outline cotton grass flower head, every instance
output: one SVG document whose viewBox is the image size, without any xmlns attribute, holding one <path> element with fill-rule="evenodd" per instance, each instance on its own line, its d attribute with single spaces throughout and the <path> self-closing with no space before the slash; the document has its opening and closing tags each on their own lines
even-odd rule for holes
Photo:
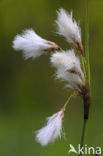
<svg viewBox="0 0 103 156">
<path fill-rule="evenodd" d="M 66 86 L 70 88 L 77 89 L 75 90 L 80 90 L 80 86 L 82 86 L 83 82 L 85 79 L 85 78 L 80 65 L 80 61 L 79 57 L 76 56 L 74 51 L 73 49 L 71 50 L 61 52 L 57 52 L 51 55 L 51 60 L 50 58 L 52 65 L 52 66 L 56 67 L 57 71 L 56 72 L 56 78 L 59 79 L 60 79 L 67 82 L 67 85 Z"/>
<path fill-rule="evenodd" d="M 16 50 L 22 50 L 24 54 L 24 57 L 27 59 L 31 57 L 34 58 L 38 57 L 43 54 L 47 52 L 48 51 L 55 50 L 59 49 L 59 46 L 53 42 L 46 40 L 42 38 L 38 35 L 37 35 L 35 31 L 31 29 L 28 29 L 24 31 L 23 34 L 19 35 L 17 35 L 14 39 L 13 44 L 13 48 Z"/>
<path fill-rule="evenodd" d="M 66 110 L 63 109 L 58 112 L 47 118 L 47 122 L 46 126 L 45 126 L 41 129 L 36 132 L 36 138 L 37 142 L 41 144 L 42 146 L 46 146 L 48 143 L 56 141 L 54 140 L 61 137 L 62 129 L 62 124 L 64 115 L 64 111 Z"/>
<path fill-rule="evenodd" d="M 73 44 L 75 47 L 76 48 L 83 54 L 83 47 L 81 41 L 81 30 L 79 26 L 76 21 L 72 18 L 72 11 L 70 14 L 63 9 L 61 9 L 57 12 L 58 14 L 58 16 L 56 21 L 57 27 L 57 33 L 60 35 L 64 36 L 67 40 L 68 42 Z"/>
</svg>

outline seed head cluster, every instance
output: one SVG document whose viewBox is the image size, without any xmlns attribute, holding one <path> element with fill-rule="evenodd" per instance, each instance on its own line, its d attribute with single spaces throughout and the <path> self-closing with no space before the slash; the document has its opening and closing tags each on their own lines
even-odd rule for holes
<svg viewBox="0 0 103 156">
<path fill-rule="evenodd" d="M 44 39 L 38 35 L 36 33 L 33 29 L 28 29 L 24 31 L 21 35 L 17 35 L 14 39 L 13 41 L 13 45 L 12 45 L 15 50 L 19 50 L 23 51 L 23 52 L 25 59 L 32 58 L 36 58 L 42 55 L 52 51 L 51 55 L 50 56 L 50 61 L 51 65 L 56 69 L 55 75 L 56 79 L 58 79 L 62 81 L 65 81 L 67 87 L 81 94 L 82 90 L 84 87 L 85 79 L 85 75 L 82 69 L 82 66 L 80 58 L 80 52 L 83 56 L 84 54 L 81 36 L 81 30 L 79 24 L 74 20 L 72 16 L 72 11 L 70 14 L 63 9 L 60 9 L 57 13 L 57 18 L 56 22 L 57 30 L 57 34 L 62 36 L 66 38 L 67 42 L 69 42 L 75 48 L 73 48 L 69 50 L 63 50 L 55 43 L 51 41 Z M 62 130 L 62 126 L 64 114 L 65 109 L 61 109 L 60 111 L 47 118 L 47 123 L 44 127 L 37 131 L 36 132 L 36 139 L 42 146 L 46 146 L 48 143 L 53 142 L 58 138 L 61 138 Z"/>
</svg>

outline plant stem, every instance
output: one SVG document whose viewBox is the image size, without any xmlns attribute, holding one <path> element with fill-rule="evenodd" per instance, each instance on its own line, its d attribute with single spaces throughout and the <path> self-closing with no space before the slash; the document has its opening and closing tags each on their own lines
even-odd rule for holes
<svg viewBox="0 0 103 156">
<path fill-rule="evenodd" d="M 65 109 L 70 101 L 72 97 L 74 97 L 76 95 L 75 92 L 69 96 L 63 107 L 63 109 Z"/>
<path fill-rule="evenodd" d="M 82 148 L 84 143 L 85 135 L 86 128 L 87 120 L 88 119 L 84 119 L 83 124 L 82 134 L 81 138 L 80 147 Z M 78 155 L 81 156 L 83 154 L 81 153 Z"/>
<path fill-rule="evenodd" d="M 85 78 L 86 76 L 86 67 L 85 69 L 86 64 L 85 66 L 86 62 L 85 57 L 81 55 L 81 60 L 82 68 Z M 85 84 L 85 80 L 83 83 Z"/>
<path fill-rule="evenodd" d="M 89 20 L 88 11 L 89 3 L 88 5 L 89 2 L 90 1 L 86 0 L 86 15 L 85 20 L 86 18 L 85 27 L 85 52 L 86 66 L 86 71 L 87 81 L 90 87 L 90 68 L 89 55 L 89 32 L 88 34 L 89 28 Z"/>
<path fill-rule="evenodd" d="M 89 0 L 86 0 L 86 11 L 85 20 L 86 18 L 85 27 L 85 60 L 82 59 L 84 58 L 81 58 L 83 63 L 84 60 L 84 64 L 83 65 L 86 69 L 86 80 L 89 87 L 90 89 L 90 69 L 89 54 L 89 32 L 88 34 L 89 28 L 89 20 L 88 16 L 89 18 L 88 14 L 88 10 L 89 4 L 88 6 Z M 86 130 L 86 126 L 88 117 L 88 113 L 87 115 L 87 118 L 84 118 L 82 132 L 80 146 L 82 148 L 84 144 L 85 134 Z M 84 102 L 84 114 L 85 112 L 85 111 L 89 109 L 89 106 L 88 105 L 90 101 L 90 97 L 89 99 L 87 97 L 87 95 L 90 96 L 90 91 L 89 93 L 85 95 Z M 80 156 L 83 154 L 81 153 L 78 155 Z M 88 107 L 86 110 L 87 105 Z M 88 99 L 89 100 L 85 100 L 87 99 Z"/>
</svg>

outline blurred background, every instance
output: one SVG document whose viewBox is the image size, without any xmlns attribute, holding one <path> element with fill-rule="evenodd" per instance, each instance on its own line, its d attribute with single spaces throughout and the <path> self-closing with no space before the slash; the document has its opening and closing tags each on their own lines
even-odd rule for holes
<svg viewBox="0 0 103 156">
<path fill-rule="evenodd" d="M 77 144 L 79 144 L 81 135 L 83 119 L 83 104 L 81 99 L 77 98 L 72 100 L 67 108 L 65 115 L 64 125 L 65 137 L 60 140 L 58 140 L 53 144 L 51 144 L 44 148 L 39 145 L 35 140 L 35 135 L 34 131 L 40 128 L 44 125 L 45 121 L 45 117 L 49 116 L 58 111 L 64 104 L 70 92 L 68 89 L 64 89 L 64 84 L 54 79 L 54 70 L 51 66 L 49 60 L 49 54 L 42 56 L 35 60 L 30 59 L 25 61 L 23 57 L 22 52 L 17 52 L 13 50 L 12 45 L 12 41 L 14 37 L 17 33 L 21 33 L 23 29 L 32 28 L 41 36 L 47 39 L 55 42 L 65 49 L 71 48 L 71 46 L 66 42 L 64 38 L 56 35 L 56 28 L 54 22 L 56 19 L 57 15 L 56 11 L 62 7 L 68 11 L 73 10 L 73 14 L 76 20 L 79 21 L 82 31 L 82 39 L 84 44 L 85 32 L 85 20 L 86 0 L 39 0 L 0 0 L 0 156 L 47 156 L 60 155 L 58 156 L 68 155 L 69 145 L 70 144 L 77 148 Z M 90 55 L 91 73 L 92 95 L 92 103 L 90 112 L 90 116 L 87 127 L 85 139 L 85 144 L 95 147 L 99 146 L 103 148 L 103 52 L 102 48 L 103 42 L 103 0 L 90 0 L 89 7 L 89 15 Z"/>
</svg>

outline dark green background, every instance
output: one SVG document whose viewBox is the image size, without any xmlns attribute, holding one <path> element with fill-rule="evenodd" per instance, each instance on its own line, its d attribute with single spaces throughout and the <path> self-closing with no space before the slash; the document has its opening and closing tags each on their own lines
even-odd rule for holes
<svg viewBox="0 0 103 156">
<path fill-rule="evenodd" d="M 70 48 L 70 46 L 63 38 L 56 35 L 55 33 L 56 29 L 54 23 L 57 16 L 55 11 L 62 7 L 69 11 L 73 9 L 73 14 L 75 18 L 79 21 L 82 29 L 82 38 L 84 44 L 85 32 L 85 13 L 86 5 L 85 0 L 0 0 L 0 156 L 60 156 L 64 156 L 68 155 L 69 144 L 73 144 L 76 148 L 80 141 L 83 118 L 83 107 L 82 100 L 78 99 L 73 99 L 67 109 L 65 114 L 64 125 L 64 129 L 66 134 L 65 139 L 58 140 L 53 144 L 51 144 L 44 148 L 39 145 L 35 140 L 35 136 L 34 131 L 40 128 L 44 125 L 45 121 L 45 117 L 49 116 L 59 110 L 64 104 L 70 92 L 68 89 L 64 89 L 64 84 L 54 79 L 54 69 L 50 65 L 49 58 L 49 54 L 42 56 L 38 59 L 34 60 L 30 59 L 26 61 L 24 59 L 21 52 L 15 52 L 12 48 L 12 41 L 14 37 L 17 33 L 21 33 L 22 30 L 26 28 L 33 28 L 39 34 L 46 39 L 51 40 L 59 44 L 65 49 Z M 92 103 L 90 113 L 90 118 L 88 122 L 85 139 L 85 144 L 95 147 L 99 146 L 103 148 L 103 0 L 90 0 L 89 7 L 89 19 L 90 51 L 91 76 L 92 92 Z"/>
</svg>

